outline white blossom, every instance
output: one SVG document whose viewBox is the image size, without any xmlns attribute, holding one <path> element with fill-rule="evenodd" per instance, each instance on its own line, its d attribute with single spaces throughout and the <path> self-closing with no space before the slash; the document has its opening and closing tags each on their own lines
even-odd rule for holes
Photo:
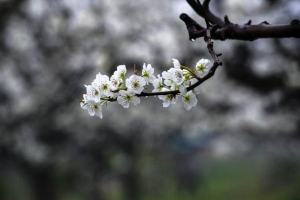
<svg viewBox="0 0 300 200">
<path fill-rule="evenodd" d="M 118 103 L 124 107 L 124 108 L 128 108 L 129 107 L 130 103 L 136 106 L 138 104 L 140 104 L 140 100 L 137 96 L 136 97 L 134 93 L 129 91 L 122 90 L 120 91 L 119 92 L 120 96 L 117 97 L 117 99 Z"/>
<path fill-rule="evenodd" d="M 167 70 L 171 73 L 172 77 L 172 81 L 173 80 L 175 84 L 179 85 L 183 83 L 184 79 L 183 72 L 183 70 L 174 68 L 169 69 L 171 70 Z"/>
<path fill-rule="evenodd" d="M 182 95 L 182 97 L 183 105 L 186 110 L 190 110 L 192 107 L 196 105 L 198 101 L 195 94 L 191 91 L 188 91 L 186 94 Z"/>
<path fill-rule="evenodd" d="M 100 91 L 101 95 L 101 96 L 105 96 L 112 97 L 113 96 L 112 89 L 112 85 L 110 81 L 108 76 L 107 75 L 103 75 L 99 73 L 100 74 L 97 74 L 96 78 L 93 83 L 95 83 L 97 85 L 97 89 Z"/>
<path fill-rule="evenodd" d="M 100 101 L 100 92 L 97 88 L 97 87 L 96 83 L 92 83 L 91 85 L 85 85 L 86 89 L 86 99 L 91 100 L 93 100 L 97 102 Z"/>
<path fill-rule="evenodd" d="M 94 101 L 95 100 L 86 100 L 88 101 L 84 103 L 82 107 L 83 109 L 87 109 L 88 112 L 90 116 L 97 116 L 101 118 L 103 117 L 102 111 L 102 107 L 103 103 Z"/>
<path fill-rule="evenodd" d="M 152 83 L 155 78 L 154 74 L 153 76 L 154 70 L 154 68 L 150 65 L 152 64 L 148 64 L 147 67 L 145 63 L 143 64 L 142 77 L 145 79 L 146 83 L 146 84 L 151 83 Z"/>
<path fill-rule="evenodd" d="M 158 95 L 158 98 L 163 101 L 163 107 L 167 107 L 171 104 L 175 104 L 177 99 L 177 96 L 172 94 L 168 94 L 166 95 Z M 162 91 L 170 91 L 169 89 L 163 88 Z"/>
<path fill-rule="evenodd" d="M 117 71 L 114 72 L 114 75 L 119 78 L 124 79 L 122 78 L 126 78 L 126 74 L 127 70 L 125 65 L 120 65 L 117 67 Z"/>
<path fill-rule="evenodd" d="M 123 82 L 121 78 L 120 78 L 115 74 L 113 74 L 110 78 L 111 85 L 111 89 L 114 90 L 116 90 L 121 86 L 122 82 Z"/>
<path fill-rule="evenodd" d="M 172 68 L 167 71 L 164 71 L 162 74 L 163 79 L 164 77 L 164 83 L 166 86 L 170 86 L 171 91 L 172 90 L 174 90 L 178 89 L 179 85 L 184 81 L 183 76 L 182 70 L 173 68 Z"/>
<path fill-rule="evenodd" d="M 126 78 L 126 86 L 128 90 L 129 91 L 134 93 L 139 94 L 144 90 L 144 85 L 145 87 L 146 83 L 145 79 L 141 77 L 134 74 L 135 75 L 131 75 L 127 80 Z"/>
<path fill-rule="evenodd" d="M 207 59 L 200 59 L 197 63 L 195 67 L 197 76 L 201 77 L 202 76 L 208 72 L 211 66 L 211 64 L 209 60 Z"/>
<path fill-rule="evenodd" d="M 154 79 L 152 83 L 153 84 L 153 88 L 155 88 L 151 91 L 154 92 L 158 92 L 162 91 L 162 90 L 164 86 L 162 77 L 161 77 L 159 73 L 157 76 L 158 77 Z"/>
<path fill-rule="evenodd" d="M 162 74 L 162 76 L 164 80 L 164 84 L 167 86 L 173 86 L 174 85 L 174 81 L 172 75 L 169 71 L 163 71 Z"/>
</svg>

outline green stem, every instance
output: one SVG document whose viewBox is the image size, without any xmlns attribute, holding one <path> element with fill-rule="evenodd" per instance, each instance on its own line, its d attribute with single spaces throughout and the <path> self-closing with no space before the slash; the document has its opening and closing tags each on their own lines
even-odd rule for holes
<svg viewBox="0 0 300 200">
<path fill-rule="evenodd" d="M 191 73 L 193 77 L 197 79 L 198 81 L 199 79 L 199 77 L 194 73 L 192 69 L 186 66 L 182 66 L 182 64 L 180 68 L 183 69 L 184 69 Z"/>
</svg>

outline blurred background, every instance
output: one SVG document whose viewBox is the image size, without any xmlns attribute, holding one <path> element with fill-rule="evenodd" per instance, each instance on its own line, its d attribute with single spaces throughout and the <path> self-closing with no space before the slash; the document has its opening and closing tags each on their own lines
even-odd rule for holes
<svg viewBox="0 0 300 200">
<path fill-rule="evenodd" d="M 81 109 L 76 99 L 81 99 L 87 85 L 91 83 L 98 72 L 111 75 L 118 65 L 124 64 L 132 71 L 134 63 L 140 70 L 143 63 L 151 63 L 157 74 L 172 67 L 172 58 L 177 58 L 183 64 L 193 67 L 200 58 L 210 58 L 203 40 L 189 41 L 185 25 L 179 18 L 180 13 L 187 13 L 204 26 L 204 20 L 197 16 L 184 0 L 138 0 L 115 1 L 107 0 L 0 0 L 0 200 L 152 200 L 215 199 L 296 200 L 300 198 L 300 39 L 265 39 L 252 42 L 230 41 L 215 41 L 215 51 L 222 54 L 223 66 L 218 69 L 214 77 L 202 84 L 197 106 L 187 112 L 180 102 L 166 109 L 157 98 L 143 98 L 139 106 L 126 109 L 113 102 L 103 109 L 104 118 L 90 117 L 86 111 Z M 227 14 L 232 22 L 242 24 L 251 19 L 255 25 L 265 20 L 272 24 L 287 23 L 300 16 L 300 2 L 296 0 L 255 0 L 251 1 L 225 0 L 214 0 L 211 4 L 212 9 L 220 18 Z"/>
</svg>

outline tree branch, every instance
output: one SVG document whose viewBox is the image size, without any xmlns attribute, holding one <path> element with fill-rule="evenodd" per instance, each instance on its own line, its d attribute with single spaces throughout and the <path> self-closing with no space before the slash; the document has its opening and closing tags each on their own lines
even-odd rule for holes
<svg viewBox="0 0 300 200">
<path fill-rule="evenodd" d="M 197 2 L 194 0 L 187 0 L 187 1 L 189 4 L 194 10 L 197 14 L 205 19 L 207 19 L 208 22 L 212 24 L 218 24 L 219 26 L 223 26 L 224 24 L 224 22 L 220 18 L 215 15 L 209 10 L 209 6 L 210 0 L 205 0 L 202 6 L 199 5 L 201 5 L 199 1 L 200 0 L 197 0 Z"/>
<path fill-rule="evenodd" d="M 221 54 L 216 54 L 214 50 L 213 43 L 211 40 L 211 30 L 215 29 L 213 28 L 215 27 L 210 27 L 206 29 L 205 30 L 205 37 L 204 37 L 206 44 L 207 42 L 207 47 L 210 54 L 211 55 L 214 62 L 208 73 L 203 77 L 202 78 L 198 78 L 198 81 L 192 85 L 188 87 L 187 86 L 187 91 L 193 90 L 195 88 L 200 85 L 204 82 L 210 78 L 214 75 L 217 68 L 222 65 L 222 63 L 219 59 L 219 56 L 221 56 Z M 141 94 L 137 94 L 136 96 L 141 97 L 151 96 L 164 95 L 172 94 L 175 95 L 180 93 L 180 91 L 178 90 L 173 90 L 175 91 L 158 92 L 154 92 L 150 93 L 142 92 Z"/>
<path fill-rule="evenodd" d="M 262 38 L 288 38 L 292 37 L 296 38 L 300 38 L 300 21 L 297 19 L 292 20 L 289 24 L 279 25 L 272 25 L 267 22 L 266 21 L 256 25 L 251 25 L 251 19 L 247 23 L 241 25 L 232 23 L 226 15 L 223 20 L 215 15 L 210 11 L 209 6 L 210 0 L 205 0 L 202 6 L 198 5 L 195 0 L 186 0 L 194 10 L 209 23 L 215 25 L 215 30 L 212 30 L 211 34 L 211 38 L 217 40 L 224 40 L 229 39 L 251 41 Z M 202 37 L 206 35 L 204 28 L 186 14 L 184 13 L 180 15 L 180 19 L 186 24 L 190 39 L 194 39 Z"/>
</svg>

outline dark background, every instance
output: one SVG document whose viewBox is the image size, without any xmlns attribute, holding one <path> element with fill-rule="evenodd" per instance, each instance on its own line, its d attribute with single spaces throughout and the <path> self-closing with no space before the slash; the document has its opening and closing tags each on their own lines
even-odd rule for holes
<svg viewBox="0 0 300 200">
<path fill-rule="evenodd" d="M 203 20 L 182 0 L 122 1 L 100 0 L 0 0 L 0 200 L 75 200 L 162 199 L 167 200 L 196 199 L 271 199 L 300 200 L 300 39 L 265 39 L 252 42 L 234 41 L 215 41 L 215 50 L 222 53 L 223 66 L 218 69 L 214 77 L 201 85 L 201 92 L 198 96 L 198 105 L 187 112 L 180 103 L 165 109 L 157 98 L 141 99 L 141 105 L 126 109 L 113 102 L 103 109 L 104 118 L 90 117 L 87 112 L 81 109 L 76 99 L 81 99 L 85 89 L 84 85 L 90 84 L 98 72 L 110 76 L 119 64 L 124 64 L 131 70 L 134 64 L 140 69 L 143 63 L 151 63 L 157 74 L 172 67 L 171 58 L 178 58 L 181 63 L 193 67 L 200 58 L 210 58 L 202 38 L 190 43 L 184 23 L 178 17 L 183 11 L 203 25 Z M 296 0 L 215 1 L 211 2 L 213 11 L 221 17 L 227 14 L 232 22 L 242 24 L 251 19 L 255 25 L 265 20 L 272 24 L 287 23 L 300 16 L 300 2 Z"/>
</svg>

